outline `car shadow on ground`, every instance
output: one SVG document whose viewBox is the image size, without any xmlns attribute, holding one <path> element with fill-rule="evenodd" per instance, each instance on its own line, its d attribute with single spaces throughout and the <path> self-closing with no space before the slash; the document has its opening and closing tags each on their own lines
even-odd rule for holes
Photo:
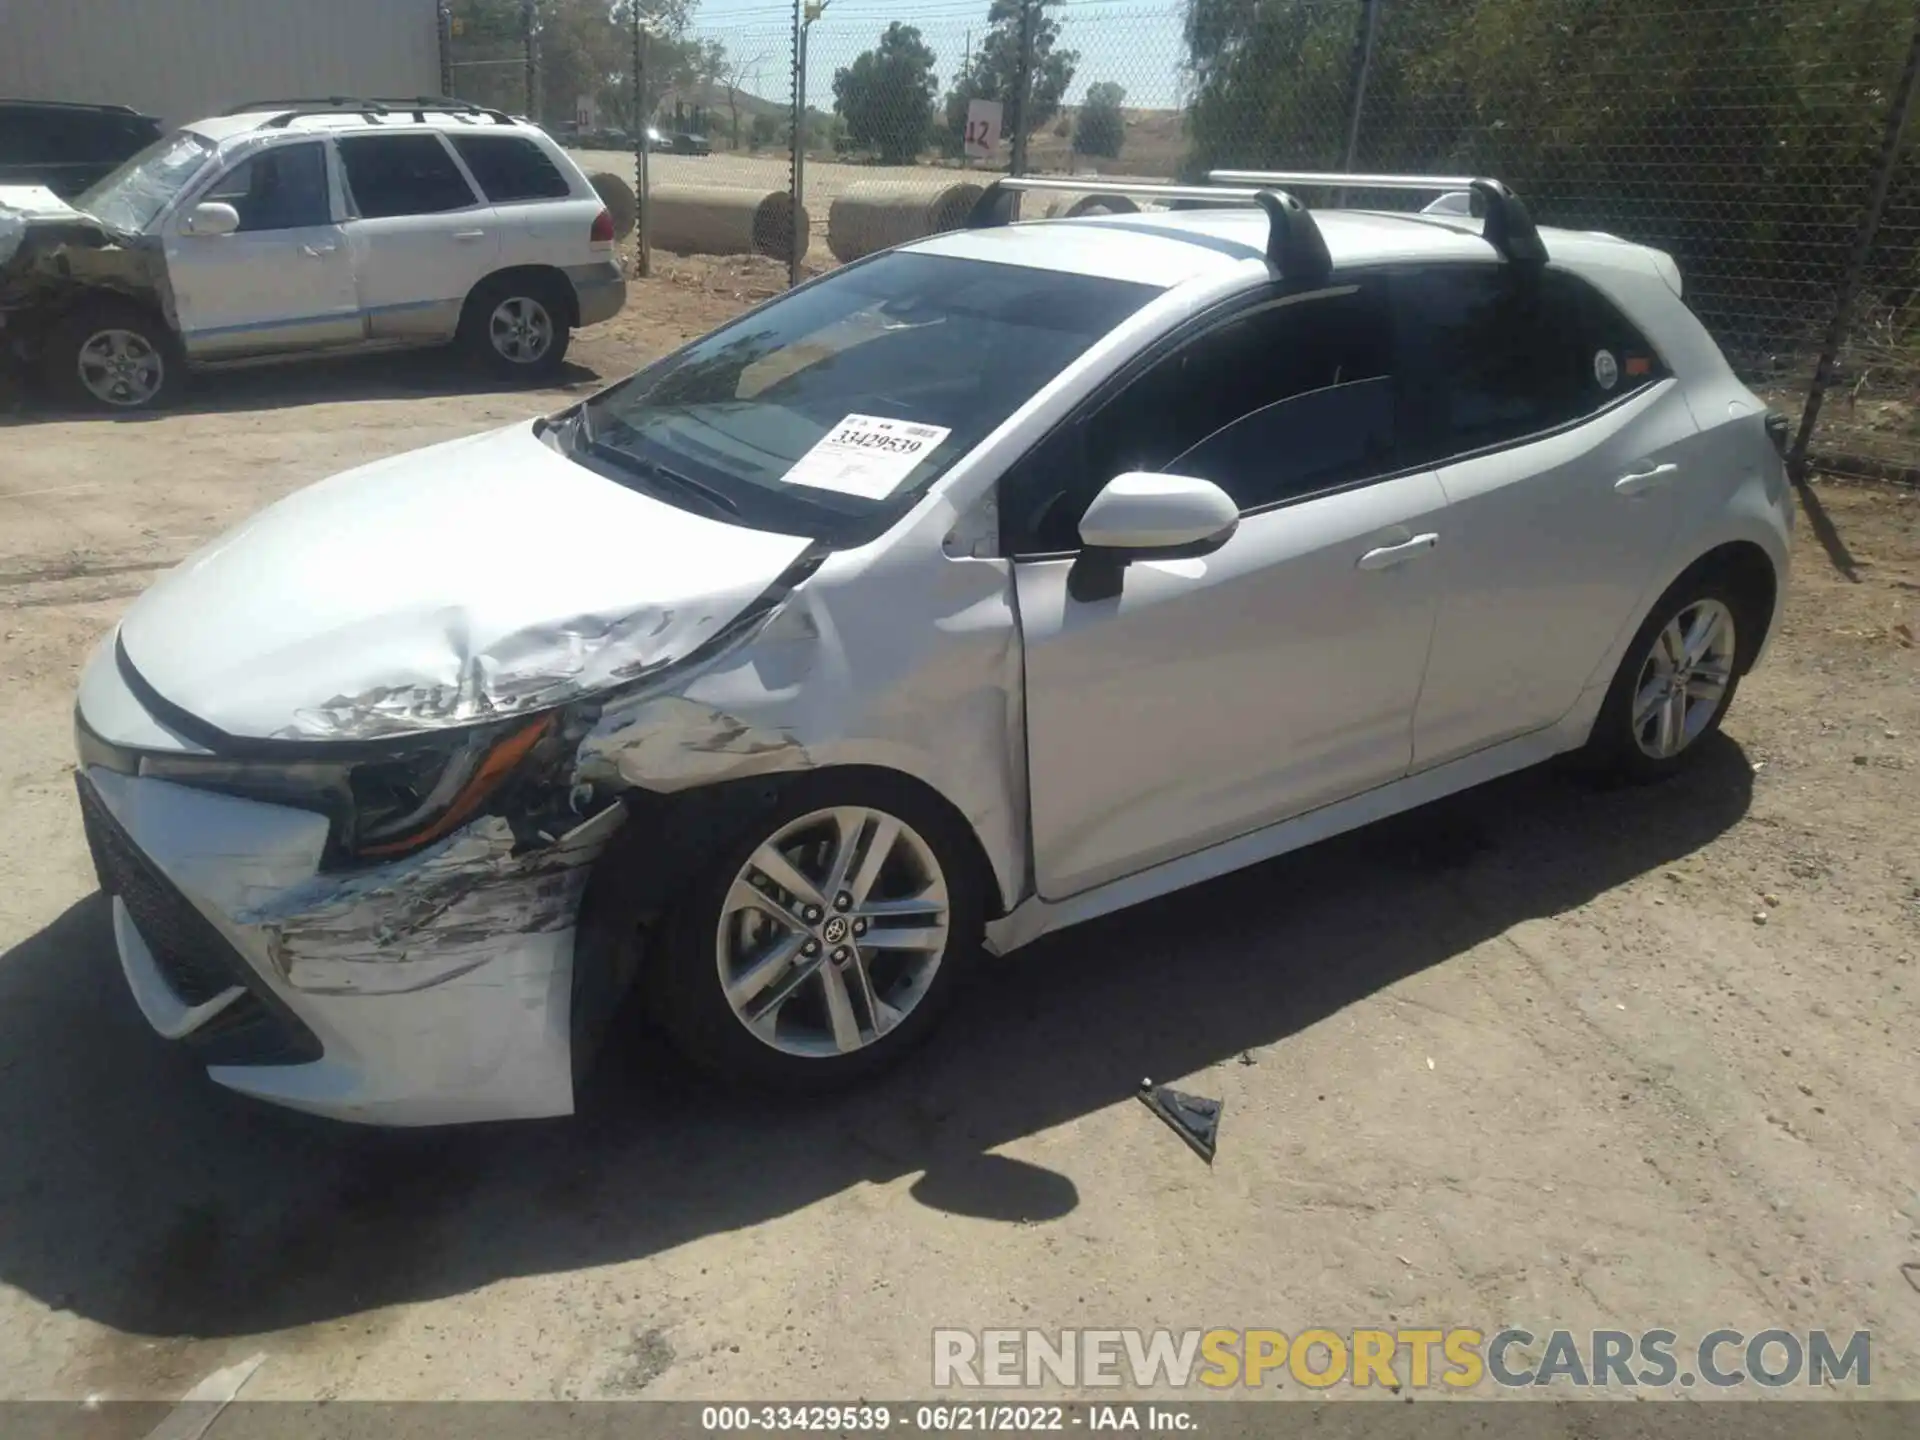
<svg viewBox="0 0 1920 1440">
<path fill-rule="evenodd" d="M 116 412 L 61 405 L 13 375 L 0 378 L 0 428 L 87 421 L 138 425 L 171 415 L 229 413 L 313 404 L 491 394 L 509 395 L 599 387 L 609 382 L 592 366 L 573 360 L 564 362 L 555 375 L 533 382 L 492 374 L 457 352 L 428 350 L 312 359 L 195 375 L 179 402 L 158 409 Z"/>
<path fill-rule="evenodd" d="M 789 1213 L 856 1184 L 918 1175 L 910 1193 L 930 1207 L 1009 1221 L 1048 1221 L 1079 1202 L 1070 1177 L 992 1153 L 999 1146 L 1128 1099 L 1142 1074 L 1172 1080 L 1287 1037 L 1411 974 L 1439 964 L 1529 918 L 1552 915 L 1707 845 L 1747 812 L 1753 771 L 1734 741 L 1714 736 L 1689 772 L 1663 786 L 1607 790 L 1553 768 L 1534 771 L 1048 939 L 1006 961 L 985 961 L 930 1045 L 873 1089 L 802 1105 L 735 1099 L 636 1042 L 605 1065 L 573 1119 L 423 1132 L 372 1132 L 273 1110 L 225 1093 L 144 1027 L 118 974 L 105 900 L 92 894 L 0 960 L 0 1282 L 123 1332 L 165 1337 L 244 1335 L 469 1291 L 500 1278 L 622 1262 Z"/>
</svg>

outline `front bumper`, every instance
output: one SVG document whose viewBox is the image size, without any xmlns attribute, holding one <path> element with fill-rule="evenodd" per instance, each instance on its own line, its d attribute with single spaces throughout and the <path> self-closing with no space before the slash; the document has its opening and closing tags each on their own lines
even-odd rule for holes
<svg viewBox="0 0 1920 1440">
<path fill-rule="evenodd" d="M 627 282 L 617 259 L 602 263 L 568 268 L 567 274 L 575 290 L 580 326 L 584 327 L 610 319 L 623 309 L 627 298 Z"/>
<path fill-rule="evenodd" d="M 534 855 L 513 857 L 504 821 L 486 818 L 406 859 L 342 874 L 320 870 L 329 822 L 321 815 L 87 764 L 75 776 L 101 888 L 111 896 L 119 960 L 135 1000 L 155 1032 L 189 1048 L 221 1085 L 268 1101 L 344 1120 L 402 1126 L 564 1115 L 574 1108 L 569 1025 L 575 917 L 590 863 L 605 836 L 577 833 Z M 88 667 L 81 720 L 102 731 L 127 729 L 129 695 L 101 698 L 118 677 Z"/>
</svg>

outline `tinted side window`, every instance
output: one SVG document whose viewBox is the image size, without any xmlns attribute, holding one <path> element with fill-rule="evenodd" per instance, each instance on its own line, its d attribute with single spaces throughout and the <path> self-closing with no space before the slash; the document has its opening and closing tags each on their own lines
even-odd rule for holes
<svg viewBox="0 0 1920 1440">
<path fill-rule="evenodd" d="M 1408 463 L 1425 463 L 1518 440 L 1584 418 L 1665 374 L 1652 347 L 1591 287 L 1565 272 L 1525 272 L 1508 267 L 1462 265 L 1407 273 L 1395 278 L 1398 360 L 1411 434 Z"/>
<path fill-rule="evenodd" d="M 549 158 L 534 142 L 518 136 L 480 136 L 460 135 L 451 141 L 489 201 L 504 202 L 545 198 L 565 198 L 570 192 L 569 183 Z"/>
<path fill-rule="evenodd" d="M 345 136 L 337 142 L 349 184 L 361 216 L 368 218 L 439 213 L 464 208 L 475 203 L 471 189 L 437 135 Z"/>
<path fill-rule="evenodd" d="M 240 232 L 278 230 L 327 225 L 331 221 L 324 149 L 318 142 L 284 145 L 252 156 L 230 171 L 202 197 L 203 201 L 230 203 L 240 215 Z"/>
<path fill-rule="evenodd" d="M 1116 475 L 1132 471 L 1164 471 L 1203 478 L 1222 486 L 1245 511 L 1396 469 L 1390 323 L 1375 288 L 1349 287 L 1264 305 L 1209 329 L 1157 362 L 1089 417 L 1050 438 L 1002 482 L 1003 523 L 1012 553 L 1048 553 L 1078 548 L 1077 522 L 1095 493 Z"/>
</svg>

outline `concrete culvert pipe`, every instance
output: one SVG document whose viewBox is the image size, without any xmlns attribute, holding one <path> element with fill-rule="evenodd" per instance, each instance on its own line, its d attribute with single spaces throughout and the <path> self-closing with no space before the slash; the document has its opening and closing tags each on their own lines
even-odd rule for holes
<svg viewBox="0 0 1920 1440">
<path fill-rule="evenodd" d="M 828 246 L 837 260 L 848 263 L 868 254 L 929 235 L 962 228 L 984 188 L 970 182 L 923 184 L 894 181 L 862 180 L 850 185 L 830 206 L 828 220 Z"/>
<path fill-rule="evenodd" d="M 663 184 L 650 187 L 649 244 L 672 253 L 719 255 L 756 253 L 783 260 L 789 257 L 794 236 L 794 208 L 788 193 L 683 184 Z M 803 256 L 810 233 L 810 218 L 804 207 L 798 212 Z"/>
<path fill-rule="evenodd" d="M 1049 214 L 1061 214 L 1068 218 L 1102 214 L 1139 214 L 1139 207 L 1133 199 L 1125 196 L 1092 194 L 1075 197 L 1070 194 L 1056 197 L 1061 208 L 1049 207 Z"/>
<path fill-rule="evenodd" d="M 614 223 L 616 240 L 623 240 L 635 230 L 637 220 L 637 203 L 634 190 L 623 178 L 611 172 L 600 171 L 589 176 L 590 183 L 608 211 Z"/>
</svg>

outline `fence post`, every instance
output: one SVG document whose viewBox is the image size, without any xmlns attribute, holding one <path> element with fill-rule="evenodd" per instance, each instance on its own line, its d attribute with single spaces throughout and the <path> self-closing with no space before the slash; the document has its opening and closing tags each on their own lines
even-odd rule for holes
<svg viewBox="0 0 1920 1440">
<path fill-rule="evenodd" d="M 454 93 L 452 50 L 452 15 L 449 0 L 439 0 L 436 6 L 436 21 L 440 90 L 441 96 L 452 97 Z"/>
<path fill-rule="evenodd" d="M 805 0 L 794 0 L 792 44 L 792 84 L 790 132 L 790 185 L 791 213 L 788 275 L 790 287 L 800 284 L 803 252 L 799 221 L 804 192 L 806 63 L 807 26 L 803 11 Z"/>
<path fill-rule="evenodd" d="M 1361 0 L 1361 11 L 1357 31 L 1348 123 L 1342 167 L 1347 172 L 1355 172 L 1357 167 L 1357 149 L 1378 21 L 1379 0 Z"/>
<path fill-rule="evenodd" d="M 537 20 L 537 0 L 523 0 L 522 11 L 524 62 L 525 117 L 537 123 L 538 118 L 537 105 L 538 59 L 536 34 Z"/>
<path fill-rule="evenodd" d="M 636 185 L 636 276 L 647 279 L 651 273 L 650 242 L 650 167 L 649 116 L 646 101 L 646 78 L 650 33 L 643 21 L 638 0 L 632 0 L 632 116 Z"/>
<path fill-rule="evenodd" d="M 1808 451 L 1826 391 L 1831 383 L 1838 352 L 1847 337 L 1863 274 L 1869 261 L 1896 168 L 1920 73 L 1920 18 L 1916 19 L 1897 92 L 1894 96 L 1885 129 L 1873 189 L 1836 296 L 1832 319 L 1823 343 L 1797 433 L 1788 456 L 1788 474 L 1797 486 L 1806 482 Z"/>
<path fill-rule="evenodd" d="M 1018 61 L 1011 109 L 1012 146 L 1009 173 L 1014 176 L 1025 175 L 1027 168 L 1027 122 L 1035 45 L 1036 13 L 1040 0 L 1021 0 Z"/>
</svg>

